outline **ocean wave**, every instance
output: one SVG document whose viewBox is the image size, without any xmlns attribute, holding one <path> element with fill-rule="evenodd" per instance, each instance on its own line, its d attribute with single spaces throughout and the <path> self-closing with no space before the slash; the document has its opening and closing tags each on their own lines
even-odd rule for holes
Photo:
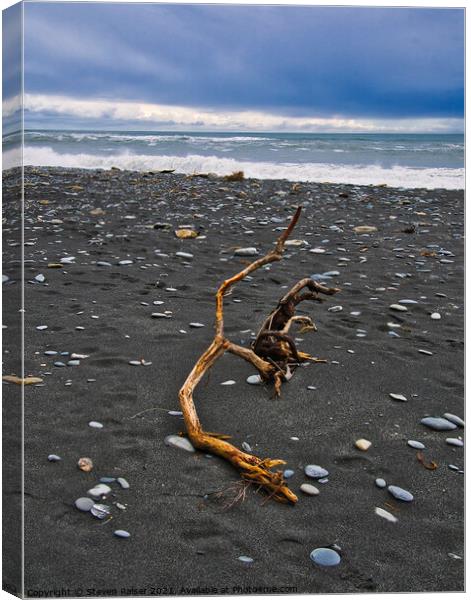
<svg viewBox="0 0 471 600">
<path fill-rule="evenodd" d="M 386 184 L 392 187 L 437 189 L 435 188 L 456 189 L 464 189 L 464 168 L 416 168 L 400 166 L 386 168 L 376 165 L 357 165 L 318 163 L 287 163 L 239 161 L 235 159 L 196 155 L 182 156 L 156 156 L 125 153 L 108 156 L 82 153 L 78 154 L 67 153 L 61 154 L 49 147 L 26 146 L 24 150 L 24 164 L 38 166 L 56 166 L 93 169 L 98 168 L 108 169 L 113 166 L 128 170 L 143 171 L 173 169 L 179 173 L 189 174 L 197 172 L 211 172 L 221 176 L 241 169 L 247 177 L 263 179 L 285 179 L 293 181 L 341 183 L 360 185 L 373 185 Z M 10 158 L 8 150 L 4 155 L 4 168 L 8 168 Z"/>
<path fill-rule="evenodd" d="M 81 142 L 103 140 L 122 142 L 149 142 L 153 144 L 171 142 L 178 142 L 197 143 L 203 141 L 212 143 L 229 142 L 270 142 L 275 141 L 271 138 L 256 136 L 230 136 L 192 135 L 181 133 L 170 134 L 128 133 L 94 132 L 77 132 L 29 131 L 25 133 L 26 140 L 30 139 L 36 141 L 48 141 L 52 142 L 59 141 L 72 141 Z"/>
</svg>

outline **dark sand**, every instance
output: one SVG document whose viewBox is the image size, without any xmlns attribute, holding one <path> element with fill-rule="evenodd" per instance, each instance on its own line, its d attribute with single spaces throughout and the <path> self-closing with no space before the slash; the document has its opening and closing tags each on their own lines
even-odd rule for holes
<svg viewBox="0 0 471 600">
<path fill-rule="evenodd" d="M 166 174 L 142 175 L 130 172 L 27 168 L 25 189 L 26 373 L 44 377 L 44 385 L 25 387 L 25 589 L 31 595 L 54 589 L 110 591 L 123 595 L 137 594 L 253 591 L 313 593 L 463 590 L 463 475 L 448 468 L 449 463 L 463 468 L 463 450 L 446 445 L 445 438 L 463 436 L 463 429 L 438 433 L 419 424 L 422 417 L 450 412 L 463 417 L 463 192 L 301 183 L 296 193 L 288 181 L 228 181 Z M 343 291 L 323 304 L 305 302 L 300 313 L 312 315 L 319 332 L 306 334 L 300 348 L 329 361 L 298 369 L 277 400 L 271 399 L 271 389 L 245 383 L 253 368 L 232 355 L 221 359 L 196 394 L 198 412 L 206 430 L 232 434 L 236 446 L 248 441 L 258 456 L 284 459 L 296 473 L 289 483 L 300 499 L 295 506 L 276 504 L 251 491 L 244 503 L 227 510 L 206 495 L 236 483 L 239 474 L 221 459 L 164 446 L 164 437 L 184 430 L 184 422 L 166 411 L 179 410 L 178 391 L 193 364 L 212 339 L 216 285 L 243 266 L 243 259 L 233 257 L 234 246 L 253 246 L 267 251 L 299 203 L 306 207 L 292 238 L 308 241 L 309 246 L 287 248 L 284 260 L 240 283 L 225 303 L 226 334 L 236 342 L 248 344 L 253 333 L 287 288 L 302 277 L 334 270 L 341 273 L 327 282 Z M 13 172 L 4 175 L 4 272 L 12 279 L 4 285 L 4 321 L 14 339 L 20 270 L 12 261 L 19 249 L 8 245 L 15 237 Z M 101 476 L 123 476 L 131 483 L 128 491 L 113 483 L 111 522 L 104 523 L 72 506 Z M 317 484 L 320 496 L 308 497 L 299 492 L 305 464 L 320 464 L 331 472 L 327 484 Z M 334 568 L 317 567 L 308 556 L 315 547 L 338 545 L 343 562 Z M 77 367 L 55 368 L 47 349 L 89 354 Z M 374 485 L 377 476 L 414 493 L 414 502 L 402 503 Z M 435 471 L 424 469 L 407 443 L 410 438 L 425 443 L 425 459 L 439 463 Z M 185 223 L 197 227 L 207 239 L 178 240 L 172 231 Z M 395 312 L 388 307 L 404 298 L 419 301 L 406 312 Z M 91 456 L 96 467 L 89 475 L 77 469 L 77 459 Z M 76 256 L 75 263 L 56 270 L 46 266 L 68 255 Z M 354 225 L 376 225 L 378 232 L 364 237 L 353 232 Z M 374 514 L 377 506 L 397 515 L 393 524 Z M 430 243 L 453 254 L 420 255 Z M 4 374 L 17 372 L 13 356 L 5 355 Z M 353 447 L 359 437 L 373 442 L 367 453 Z M 113 536 L 114 529 L 125 529 L 133 535 L 127 541 Z M 151 312 L 172 311 L 172 319 L 151 319 Z M 399 338 L 388 335 L 390 321 L 400 323 Z M 18 386 L 4 385 L 5 400 L 18 393 Z M 129 366 L 128 361 L 145 358 L 152 366 Z M 391 400 L 389 392 L 405 394 L 408 403 Z M 194 254 L 192 261 L 174 257 L 177 250 Z M 102 431 L 88 427 L 91 419 L 104 423 Z M 152 228 L 156 222 L 171 223 L 170 230 Z M 243 554 L 255 559 L 249 566 L 237 560 Z M 46 276 L 46 283 L 30 283 L 40 272 Z M 61 463 L 47 462 L 49 453 L 59 454 Z M 314 246 L 326 248 L 326 254 L 309 253 Z M 194 320 L 206 325 L 198 330 L 188 327 Z M 105 215 L 91 216 L 93 208 L 103 208 Z M 438 322 L 429 317 L 436 310 L 443 316 Z M 123 259 L 134 260 L 130 266 L 116 266 Z M 96 266 L 96 261 L 109 261 L 113 266 Z M 117 500 L 128 507 L 122 511 L 113 504 Z M 413 223 L 416 233 L 402 233 Z M 366 337 L 357 337 L 357 329 L 367 331 Z M 218 385 L 231 378 L 237 385 Z M 327 310 L 341 304 L 341 313 Z"/>
</svg>

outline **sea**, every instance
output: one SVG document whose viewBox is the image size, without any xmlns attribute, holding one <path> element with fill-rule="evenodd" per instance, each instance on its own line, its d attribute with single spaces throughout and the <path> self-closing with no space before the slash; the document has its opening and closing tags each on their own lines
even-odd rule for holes
<svg viewBox="0 0 471 600">
<path fill-rule="evenodd" d="M 283 133 L 108 131 L 84 131 L 28 130 L 24 137 L 24 165 L 74 167 L 91 169 L 115 167 L 140 171 L 155 171 L 172 169 L 179 173 L 212 173 L 226 175 L 236 171 L 243 171 L 246 177 L 309 182 L 324 182 L 363 185 L 386 185 L 399 188 L 464 189 L 464 136 L 460 134 L 403 134 Z M 17 156 L 18 137 L 12 134 L 3 137 L 4 168 L 12 167 Z"/>
</svg>

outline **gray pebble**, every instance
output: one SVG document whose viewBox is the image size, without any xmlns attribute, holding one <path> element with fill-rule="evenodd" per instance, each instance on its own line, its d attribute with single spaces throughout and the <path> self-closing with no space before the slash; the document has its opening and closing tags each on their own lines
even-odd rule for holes
<svg viewBox="0 0 471 600">
<path fill-rule="evenodd" d="M 186 438 L 176 435 L 170 435 L 165 438 L 164 443 L 168 446 L 170 446 L 184 450 L 188 452 L 196 452 L 190 441 Z"/>
<path fill-rule="evenodd" d="M 77 509 L 84 512 L 87 512 L 91 510 L 95 503 L 93 499 L 86 497 L 81 497 L 76 500 L 74 504 Z"/>
<path fill-rule="evenodd" d="M 329 472 L 325 469 L 318 465 L 307 465 L 304 469 L 305 474 L 309 477 L 316 479 L 320 479 L 328 476 Z"/>
<path fill-rule="evenodd" d="M 328 548 L 317 548 L 310 553 L 310 557 L 313 562 L 321 566 L 325 566 L 325 567 L 338 565 L 341 561 L 341 557 L 335 550 Z"/>
<path fill-rule="evenodd" d="M 457 438 L 447 438 L 446 441 L 447 444 L 458 447 L 462 447 L 464 446 L 464 442 L 461 440 Z"/>
<path fill-rule="evenodd" d="M 48 455 L 48 461 L 53 462 L 57 462 L 61 460 L 61 457 L 55 454 L 52 454 Z"/>
<path fill-rule="evenodd" d="M 307 495 L 312 496 L 320 495 L 318 494 L 320 493 L 318 488 L 310 484 L 305 483 L 300 486 L 300 490 Z"/>
<path fill-rule="evenodd" d="M 88 424 L 90 427 L 99 429 L 103 428 L 103 424 L 99 422 L 95 421 L 90 421 Z"/>
<path fill-rule="evenodd" d="M 397 486 L 391 485 L 389 487 L 388 485 L 388 490 L 394 498 L 406 502 L 411 502 L 414 498 L 412 494 L 406 490 Z"/>
<path fill-rule="evenodd" d="M 130 486 L 126 479 L 119 477 L 118 479 L 117 477 L 117 481 L 121 487 L 121 488 L 125 489 L 129 489 Z"/>
<path fill-rule="evenodd" d="M 116 530 L 113 532 L 115 536 L 122 538 L 130 538 L 131 536 L 132 535 L 128 532 L 124 530 Z"/>
<path fill-rule="evenodd" d="M 250 557 L 246 556 L 240 556 L 239 555 L 238 560 L 244 563 L 249 564 L 254 562 L 254 559 Z"/>
<path fill-rule="evenodd" d="M 432 429 L 441 431 L 452 430 L 456 429 L 457 425 L 446 419 L 437 417 L 426 417 L 421 420 L 420 423 Z"/>
<path fill-rule="evenodd" d="M 453 423 L 461 427 L 465 427 L 465 423 L 464 420 L 457 416 L 451 413 L 444 413 L 443 418 L 444 418 Z"/>
<path fill-rule="evenodd" d="M 287 479 L 288 479 L 294 476 L 294 471 L 290 469 L 286 469 L 283 473 L 284 478 Z"/>
<path fill-rule="evenodd" d="M 421 450 L 425 449 L 425 445 L 422 443 L 418 441 L 412 440 L 408 440 L 407 444 L 412 448 Z"/>
<path fill-rule="evenodd" d="M 377 478 L 375 481 L 375 485 L 379 488 L 385 488 L 386 486 L 387 485 L 385 480 L 381 478 Z"/>
</svg>

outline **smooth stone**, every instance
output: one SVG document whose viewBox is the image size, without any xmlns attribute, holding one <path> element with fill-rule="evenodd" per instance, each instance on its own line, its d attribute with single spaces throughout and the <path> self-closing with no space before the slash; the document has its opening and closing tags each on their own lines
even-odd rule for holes
<svg viewBox="0 0 471 600">
<path fill-rule="evenodd" d="M 122 538 L 130 538 L 131 536 L 132 535 L 128 532 L 124 530 L 116 530 L 112 533 L 116 536 Z"/>
<path fill-rule="evenodd" d="M 400 394 L 391 393 L 389 394 L 392 399 L 404 402 L 407 402 L 407 398 L 404 395 Z"/>
<path fill-rule="evenodd" d="M 240 556 L 239 555 L 238 560 L 244 563 L 249 564 L 254 562 L 254 559 L 250 557 L 246 556 Z"/>
<path fill-rule="evenodd" d="M 329 308 L 328 307 L 328 312 L 339 312 L 343 311 L 343 307 L 339 305 L 335 305 L 337 306 L 333 306 Z"/>
<path fill-rule="evenodd" d="M 418 349 L 418 352 L 425 355 L 430 356 L 431 356 L 434 354 L 430 351 L 422 349 Z"/>
<path fill-rule="evenodd" d="M 170 410 L 172 411 L 168 411 L 168 414 L 172 416 L 181 416 L 183 415 L 182 411 L 176 411 Z"/>
<path fill-rule="evenodd" d="M 393 497 L 397 499 L 405 502 L 409 502 L 413 501 L 414 498 L 412 494 L 406 490 L 397 486 L 391 485 L 387 487 L 387 489 Z"/>
<path fill-rule="evenodd" d="M 57 355 L 59 353 L 56 351 L 49 350 L 44 352 L 44 355 L 51 356 Z"/>
<path fill-rule="evenodd" d="M 311 496 L 315 496 L 320 494 L 319 489 L 314 486 L 310 484 L 305 483 L 300 486 L 300 490 L 307 495 Z"/>
<path fill-rule="evenodd" d="M 111 488 L 108 485 L 100 483 L 94 487 L 89 490 L 88 491 L 89 494 L 96 498 L 98 498 L 111 492 Z"/>
<path fill-rule="evenodd" d="M 190 441 L 186 438 L 180 436 L 174 435 L 170 435 L 165 438 L 164 443 L 168 446 L 170 446 L 184 450 L 188 452 L 195 452 L 194 448 Z"/>
<path fill-rule="evenodd" d="M 55 361 L 53 364 L 55 365 L 53 366 L 60 367 L 64 367 L 67 365 L 63 362 L 59 361 Z"/>
<path fill-rule="evenodd" d="M 134 360 L 130 361 L 129 361 L 128 365 L 129 364 L 133 366 L 140 366 L 142 365 L 141 361 Z"/>
<path fill-rule="evenodd" d="M 430 317 L 431 317 L 432 320 L 440 320 L 441 318 L 441 317 L 440 313 L 435 312 L 433 313 L 432 313 Z"/>
<path fill-rule="evenodd" d="M 401 312 L 407 312 L 408 310 L 405 306 L 398 304 L 391 304 L 390 307 L 390 309 Z"/>
<path fill-rule="evenodd" d="M 48 461 L 53 462 L 57 462 L 61 460 L 61 457 L 55 454 L 52 454 L 48 455 Z"/>
<path fill-rule="evenodd" d="M 118 262 L 119 267 L 120 266 L 123 266 L 133 264 L 133 261 L 131 260 L 122 260 Z"/>
<path fill-rule="evenodd" d="M 191 322 L 193 323 L 189 323 L 189 326 L 193 328 L 200 328 L 205 326 L 204 324 L 197 322 Z"/>
<path fill-rule="evenodd" d="M 444 413 L 442 417 L 453 423 L 461 427 L 465 427 L 465 422 L 459 417 L 451 413 Z"/>
<path fill-rule="evenodd" d="M 98 266 L 102 266 L 111 267 L 112 265 L 111 263 L 104 261 L 97 261 L 96 264 Z"/>
<path fill-rule="evenodd" d="M 84 512 L 89 512 L 91 509 L 95 504 L 94 500 L 90 498 L 86 497 L 81 497 L 76 500 L 74 504 L 77 509 Z"/>
<path fill-rule="evenodd" d="M 375 485 L 379 488 L 385 488 L 386 486 L 387 485 L 385 480 L 381 478 L 377 478 L 375 481 Z"/>
<path fill-rule="evenodd" d="M 258 254 L 258 250 L 254 247 L 249 247 L 245 248 L 240 248 L 236 250 L 235 249 L 234 255 L 237 256 L 249 256 L 247 257 L 259 255 Z"/>
<path fill-rule="evenodd" d="M 245 452 L 252 452 L 252 449 L 250 445 L 246 442 L 242 442 L 242 447 Z"/>
<path fill-rule="evenodd" d="M 45 277 L 43 274 L 39 274 L 34 278 L 37 282 L 42 283 L 44 282 L 46 278 Z"/>
<path fill-rule="evenodd" d="M 72 256 L 68 256 L 70 257 L 65 257 L 60 259 L 60 263 L 65 264 L 72 264 L 76 257 Z"/>
<path fill-rule="evenodd" d="M 110 515 L 110 507 L 106 505 L 102 504 L 94 504 L 90 510 L 92 514 L 92 515 L 101 520 L 106 518 L 106 517 Z"/>
<path fill-rule="evenodd" d="M 254 375 L 252 375 L 247 378 L 246 381 L 248 384 L 253 385 L 257 385 L 261 384 L 262 381 L 260 375 L 258 374 Z"/>
<path fill-rule="evenodd" d="M 334 566 L 338 565 L 341 561 L 341 557 L 336 551 L 329 548 L 317 548 L 310 553 L 310 557 L 313 562 L 321 566 Z"/>
<path fill-rule="evenodd" d="M 375 514 L 385 519 L 390 522 L 394 523 L 398 521 L 398 519 L 393 515 L 389 512 L 379 507 L 375 507 Z"/>
<path fill-rule="evenodd" d="M 88 424 L 90 427 L 99 429 L 103 428 L 103 424 L 99 422 L 95 421 L 90 421 Z"/>
<path fill-rule="evenodd" d="M 355 444 L 356 448 L 362 451 L 366 451 L 370 448 L 372 444 L 369 440 L 364 439 L 360 439 L 355 442 Z"/>
<path fill-rule="evenodd" d="M 194 255 L 190 253 L 182 252 L 177 252 L 176 251 L 175 256 L 183 258 L 187 258 L 190 259 L 194 257 Z"/>
<path fill-rule="evenodd" d="M 329 472 L 325 469 L 318 465 L 307 465 L 304 469 L 305 474 L 309 477 L 316 479 L 320 479 L 328 476 Z"/>
<path fill-rule="evenodd" d="M 130 485 L 126 479 L 121 477 L 118 477 L 116 481 L 118 482 L 122 489 L 129 489 Z"/>
<path fill-rule="evenodd" d="M 37 326 L 36 329 L 40 331 L 48 329 L 48 326 L 46 325 L 39 325 L 41 326 Z"/>
<path fill-rule="evenodd" d="M 435 430 L 444 431 L 453 430 L 457 428 L 456 424 L 444 418 L 434 417 L 424 417 L 420 422 L 424 425 L 430 428 Z"/>
<path fill-rule="evenodd" d="M 234 385 L 236 382 L 233 380 L 228 380 L 223 382 L 219 385 L 227 386 Z"/>
<path fill-rule="evenodd" d="M 286 469 L 283 473 L 284 478 L 287 479 L 288 479 L 294 476 L 295 472 L 294 471 L 290 469 Z"/>
<path fill-rule="evenodd" d="M 80 360 L 69 360 L 67 363 L 68 366 L 79 366 L 80 364 Z"/>
<path fill-rule="evenodd" d="M 452 446 L 461 447 L 465 446 L 464 445 L 464 442 L 461 440 L 457 438 L 446 438 L 446 443 Z"/>
<path fill-rule="evenodd" d="M 169 315 L 165 313 L 156 312 L 151 314 L 151 317 L 156 318 L 170 318 L 170 315 Z"/>
<path fill-rule="evenodd" d="M 401 299 L 403 300 L 399 300 L 399 304 L 406 305 L 411 305 L 418 304 L 418 301 L 410 299 Z"/>
<path fill-rule="evenodd" d="M 412 448 L 421 450 L 425 449 L 425 445 L 422 443 L 418 441 L 412 440 L 408 440 L 407 444 Z"/>
<path fill-rule="evenodd" d="M 4 274 L 2 274 L 2 283 L 5 283 L 10 280 L 9 276 L 8 276 Z"/>
<path fill-rule="evenodd" d="M 116 478 L 112 477 L 101 477 L 99 481 L 101 482 L 99 483 L 112 483 L 116 481 Z"/>
</svg>

